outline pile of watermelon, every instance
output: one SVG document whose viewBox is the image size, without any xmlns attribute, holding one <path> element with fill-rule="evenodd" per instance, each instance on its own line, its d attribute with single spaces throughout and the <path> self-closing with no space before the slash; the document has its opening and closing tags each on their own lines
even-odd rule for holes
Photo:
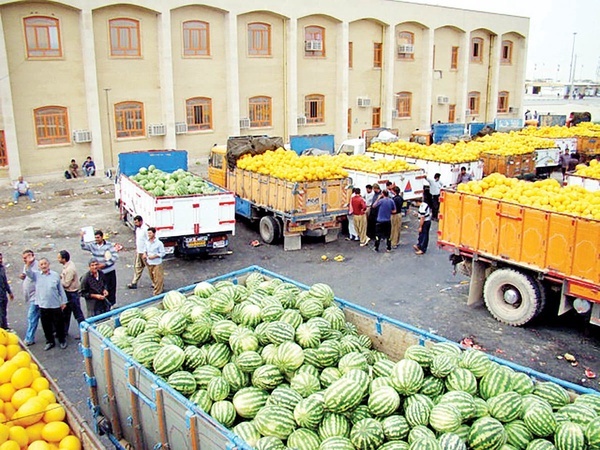
<svg viewBox="0 0 600 450">
<path fill-rule="evenodd" d="M 394 362 L 383 353 L 374 349 L 368 336 L 359 334 L 355 325 L 346 321 L 344 313 L 334 302 L 334 293 L 328 285 L 319 282 L 306 291 L 279 279 L 268 279 L 258 272 L 250 272 L 243 285 L 225 281 L 198 283 L 190 297 L 174 290 L 165 294 L 161 307 L 129 308 L 119 315 L 120 326 L 114 329 L 108 323 L 98 324 L 97 330 L 122 350 L 164 379 L 174 388 L 258 450 L 292 449 L 305 450 L 457 450 L 461 449 L 486 450 L 588 450 L 600 449 L 600 395 L 584 394 L 572 400 L 566 390 L 553 382 L 535 382 L 527 375 L 492 361 L 482 352 L 445 342 L 407 347 L 402 361 Z"/>
<path fill-rule="evenodd" d="M 156 197 L 171 196 L 182 196 L 200 194 L 211 194 L 219 191 L 218 189 L 200 177 L 182 169 L 169 173 L 156 168 L 153 164 L 147 168 L 143 167 L 139 169 L 138 173 L 129 178 L 138 183 L 143 189 L 151 193 Z"/>
</svg>

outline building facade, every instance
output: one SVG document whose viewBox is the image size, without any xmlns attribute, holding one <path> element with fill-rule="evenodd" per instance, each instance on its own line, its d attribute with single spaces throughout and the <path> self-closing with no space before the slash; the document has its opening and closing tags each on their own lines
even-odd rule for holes
<svg viewBox="0 0 600 450">
<path fill-rule="evenodd" d="M 0 177 L 32 176 L 64 171 L 72 158 L 80 163 L 90 155 L 100 170 L 117 165 L 119 153 L 152 149 L 187 149 L 192 159 L 204 158 L 212 145 L 225 142 L 228 136 L 255 135 L 289 136 L 299 134 L 334 134 L 338 143 L 349 137 L 358 137 L 364 128 L 381 127 L 398 128 L 404 138 L 417 128 L 427 128 L 434 122 L 489 122 L 497 118 L 521 118 L 529 18 L 385 0 L 307 0 L 302 2 L 217 0 L 196 5 L 177 0 L 134 0 L 125 4 L 106 0 L 62 0 L 56 1 L 0 1 Z"/>
</svg>

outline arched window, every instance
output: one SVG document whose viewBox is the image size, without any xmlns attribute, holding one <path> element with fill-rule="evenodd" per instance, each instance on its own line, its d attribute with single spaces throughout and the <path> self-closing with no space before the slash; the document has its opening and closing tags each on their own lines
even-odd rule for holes
<svg viewBox="0 0 600 450">
<path fill-rule="evenodd" d="M 250 126 L 251 128 L 268 127 L 272 126 L 272 101 L 271 97 L 263 96 L 249 98 L 249 110 Z"/>
<path fill-rule="evenodd" d="M 471 39 L 471 59 L 470 57 L 471 62 L 481 63 L 483 60 L 483 48 L 484 42 L 482 38 L 476 37 Z"/>
<path fill-rule="evenodd" d="M 498 95 L 498 99 L 497 112 L 500 113 L 507 113 L 509 109 L 509 92 L 507 91 L 500 91 Z"/>
<path fill-rule="evenodd" d="M 114 108 L 116 132 L 117 138 L 140 137 L 145 136 L 144 114 L 142 102 L 128 101 L 115 104 Z"/>
<path fill-rule="evenodd" d="M 480 104 L 480 96 L 481 96 L 480 92 L 474 91 L 468 93 L 468 106 L 470 111 L 470 115 L 477 115 L 479 114 Z"/>
<path fill-rule="evenodd" d="M 304 31 L 305 49 L 305 56 L 314 57 L 325 57 L 326 53 L 325 42 L 325 28 L 318 26 L 306 26 Z"/>
<path fill-rule="evenodd" d="M 184 56 L 210 56 L 210 27 L 208 22 L 193 20 L 195 21 L 187 21 L 183 23 L 183 44 L 184 50 L 183 52 Z"/>
<path fill-rule="evenodd" d="M 396 100 L 397 118 L 407 118 L 411 117 L 412 103 L 412 92 L 400 92 L 396 94 Z"/>
<path fill-rule="evenodd" d="M 189 132 L 190 131 L 195 131 L 208 130 L 212 129 L 212 101 L 210 98 L 202 97 L 197 97 L 186 100 L 186 119 Z"/>
<path fill-rule="evenodd" d="M 508 65 L 512 64 L 512 62 L 513 42 L 509 40 L 506 40 L 502 41 L 502 46 L 501 63 L 504 64 Z"/>
<path fill-rule="evenodd" d="M 271 25 L 266 23 L 248 23 L 248 54 L 254 56 L 271 56 Z"/>
<path fill-rule="evenodd" d="M 68 143 L 70 142 L 67 108 L 58 106 L 47 106 L 38 108 L 34 110 L 34 115 L 37 145 L 48 145 Z"/>
<path fill-rule="evenodd" d="M 62 57 L 62 51 L 60 37 L 59 23 L 58 19 L 49 17 L 36 16 L 24 18 L 25 35 L 27 50 L 27 56 L 30 58 Z"/>
<path fill-rule="evenodd" d="M 415 43 L 414 33 L 407 31 L 400 31 L 397 35 L 397 51 L 398 59 L 405 60 L 414 60 L 414 41 Z"/>
<path fill-rule="evenodd" d="M 113 57 L 137 57 L 141 56 L 140 29 L 140 23 L 138 20 L 125 18 L 118 18 L 109 20 L 110 38 L 110 55 Z"/>
<path fill-rule="evenodd" d="M 313 94 L 305 96 L 305 114 L 307 121 L 307 123 L 311 124 L 320 123 L 324 123 L 325 115 L 325 99 L 324 95 L 318 94 Z"/>
</svg>

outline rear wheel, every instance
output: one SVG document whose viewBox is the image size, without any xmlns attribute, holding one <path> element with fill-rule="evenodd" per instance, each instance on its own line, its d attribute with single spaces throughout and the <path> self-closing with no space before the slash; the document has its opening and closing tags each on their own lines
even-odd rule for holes
<svg viewBox="0 0 600 450">
<path fill-rule="evenodd" d="M 484 288 L 484 301 L 489 312 L 499 321 L 512 326 L 521 326 L 526 324 L 539 314 L 543 306 L 543 297 L 540 291 L 540 285 L 536 280 L 529 276 L 512 269 L 497 269 L 487 278 Z"/>
<path fill-rule="evenodd" d="M 274 244 L 278 241 L 281 234 L 281 228 L 279 223 L 275 217 L 269 216 L 264 216 L 260 219 L 259 226 L 259 232 L 262 239 L 265 243 L 270 244 Z"/>
</svg>

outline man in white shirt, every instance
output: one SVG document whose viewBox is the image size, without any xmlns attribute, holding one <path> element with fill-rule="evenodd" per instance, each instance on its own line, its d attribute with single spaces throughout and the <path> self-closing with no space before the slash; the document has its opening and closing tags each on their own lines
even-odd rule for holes
<svg viewBox="0 0 600 450">
<path fill-rule="evenodd" d="M 130 289 L 136 289 L 138 281 L 139 281 L 143 273 L 144 267 L 146 267 L 146 263 L 143 257 L 148 239 L 148 227 L 144 222 L 142 216 L 136 215 L 133 220 L 135 227 L 136 255 L 134 266 L 134 276 L 131 283 L 126 286 Z"/>
<path fill-rule="evenodd" d="M 20 196 L 28 196 L 32 203 L 36 201 L 32 190 L 30 190 L 29 185 L 25 180 L 24 182 L 23 176 L 19 176 L 17 181 L 14 185 L 13 201 L 16 205 Z"/>
<path fill-rule="evenodd" d="M 413 246 L 416 255 L 422 255 L 426 253 L 428 245 L 429 239 L 429 233 L 431 225 L 431 219 L 432 215 L 430 206 L 426 202 L 421 200 L 417 200 L 419 223 L 419 228 L 418 243 Z"/>
<path fill-rule="evenodd" d="M 143 256 L 149 272 L 153 285 L 153 295 L 156 296 L 163 292 L 164 280 L 164 274 L 162 262 L 165 255 L 165 249 L 163 243 L 156 236 L 156 229 L 153 227 L 149 227 L 147 232 L 148 238 Z"/>
<path fill-rule="evenodd" d="M 431 209 L 432 211 L 432 220 L 438 221 L 439 205 L 440 205 L 439 201 L 441 189 L 443 187 L 440 181 L 441 173 L 435 173 L 433 178 L 426 178 L 429 183 L 429 189 L 432 199 Z"/>
</svg>

